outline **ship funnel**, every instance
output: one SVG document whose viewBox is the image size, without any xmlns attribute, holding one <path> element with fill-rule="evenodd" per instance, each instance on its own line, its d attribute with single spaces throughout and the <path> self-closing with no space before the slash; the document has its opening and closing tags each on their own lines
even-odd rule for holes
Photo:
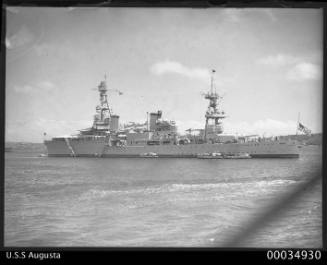
<svg viewBox="0 0 327 265">
<path fill-rule="evenodd" d="M 156 129 L 156 124 L 157 120 L 161 118 L 162 114 L 162 111 L 158 111 L 156 112 L 150 113 L 150 131 L 152 131 Z"/>
<path fill-rule="evenodd" d="M 110 130 L 112 130 L 117 131 L 119 128 L 119 116 L 117 115 L 111 115 L 110 124 Z"/>
</svg>

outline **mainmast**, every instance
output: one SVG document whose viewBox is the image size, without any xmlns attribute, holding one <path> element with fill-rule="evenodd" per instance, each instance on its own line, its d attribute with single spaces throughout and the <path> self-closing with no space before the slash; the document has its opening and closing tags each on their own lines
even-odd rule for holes
<svg viewBox="0 0 327 265">
<path fill-rule="evenodd" d="M 216 87 L 214 81 L 214 76 L 215 70 L 212 70 L 211 77 L 211 85 L 210 92 L 209 92 L 204 95 L 206 100 L 207 98 L 209 101 L 209 105 L 205 115 L 206 121 L 205 126 L 204 137 L 204 141 L 207 142 L 207 136 L 209 127 L 213 132 L 217 134 L 222 133 L 222 128 L 220 120 L 226 117 L 224 111 L 219 111 L 217 107 L 218 107 L 218 100 L 222 98 L 216 91 Z"/>
</svg>

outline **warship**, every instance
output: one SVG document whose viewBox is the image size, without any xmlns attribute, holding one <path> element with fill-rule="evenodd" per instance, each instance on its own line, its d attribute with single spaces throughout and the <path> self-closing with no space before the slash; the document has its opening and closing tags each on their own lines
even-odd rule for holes
<svg viewBox="0 0 327 265">
<path fill-rule="evenodd" d="M 253 158 L 299 158 L 299 152 L 296 141 L 288 140 L 282 140 L 278 137 L 270 138 L 260 137 L 257 135 L 241 136 L 227 135 L 223 133 L 222 121 L 226 116 L 225 112 L 220 109 L 220 104 L 222 97 L 217 92 L 214 82 L 214 69 L 211 76 L 211 85 L 208 92 L 203 94 L 204 98 L 210 102 L 204 116 L 204 129 L 188 129 L 184 135 L 177 132 L 177 127 L 175 122 L 162 119 L 162 111 L 159 110 L 154 112 L 148 113 L 146 121 L 142 124 L 132 123 L 120 125 L 119 120 L 119 116 L 113 113 L 108 101 L 108 92 L 113 89 L 108 89 L 106 77 L 97 87 L 99 94 L 99 106 L 97 104 L 92 127 L 80 130 L 77 134 L 68 136 L 56 137 L 44 141 L 47 151 L 48 157 L 59 157 L 63 156 L 72 157 L 97 157 L 108 158 L 125 157 L 136 158 L 152 157 L 161 158 L 165 157 L 178 158 L 197 158 L 203 154 L 210 154 L 219 153 L 226 157 L 237 157 L 237 154 L 245 154 Z"/>
</svg>

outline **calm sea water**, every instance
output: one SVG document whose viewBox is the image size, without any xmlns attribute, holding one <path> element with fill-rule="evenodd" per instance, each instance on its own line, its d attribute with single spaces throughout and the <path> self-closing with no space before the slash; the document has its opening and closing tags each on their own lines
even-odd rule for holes
<svg viewBox="0 0 327 265">
<path fill-rule="evenodd" d="M 300 159 L 270 159 L 224 160 L 134 158 L 130 159 L 118 158 L 114 159 L 96 158 L 56 158 L 38 157 L 40 150 L 30 145 L 5 154 L 5 246 L 104 246 L 113 247 L 136 246 L 207 247 L 222 246 L 232 236 L 246 228 L 246 223 L 255 218 L 278 198 L 309 178 L 317 170 L 321 168 L 321 146 L 308 146 L 301 149 Z M 241 245 L 245 247 L 322 247 L 322 188 L 320 183 L 309 192 L 298 198 L 297 202 L 290 205 L 281 215 L 270 221 L 244 241 Z"/>
</svg>

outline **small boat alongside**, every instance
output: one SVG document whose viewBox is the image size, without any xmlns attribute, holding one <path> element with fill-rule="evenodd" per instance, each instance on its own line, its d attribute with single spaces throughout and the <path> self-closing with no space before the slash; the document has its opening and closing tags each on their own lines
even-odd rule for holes
<svg viewBox="0 0 327 265">
<path fill-rule="evenodd" d="M 158 158 L 159 157 L 157 153 L 151 152 L 147 153 L 144 153 L 140 154 L 140 157 L 147 158 Z"/>
<path fill-rule="evenodd" d="M 248 159 L 252 158 L 250 154 L 246 153 L 240 153 L 236 154 L 224 154 L 223 157 L 225 159 Z"/>
<path fill-rule="evenodd" d="M 220 159 L 224 158 L 222 154 L 218 152 L 214 153 L 207 153 L 197 154 L 197 158 L 202 159 Z"/>
<path fill-rule="evenodd" d="M 199 154 L 198 153 L 197 158 L 202 159 L 247 159 L 252 158 L 250 154 L 246 153 L 230 153 L 226 154 L 217 152 L 215 153 L 205 153 Z"/>
</svg>

